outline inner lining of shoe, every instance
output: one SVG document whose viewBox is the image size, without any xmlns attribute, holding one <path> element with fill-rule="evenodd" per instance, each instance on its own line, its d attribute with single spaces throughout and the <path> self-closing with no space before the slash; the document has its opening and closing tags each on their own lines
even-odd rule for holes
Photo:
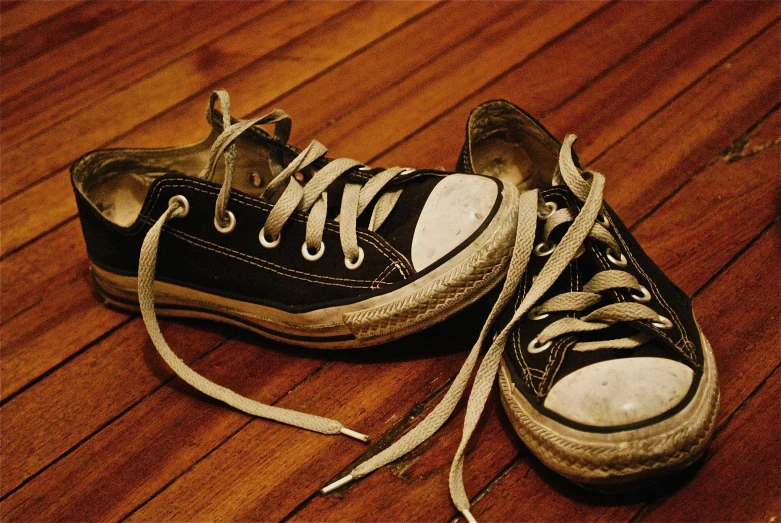
<svg viewBox="0 0 781 523">
<path fill-rule="evenodd" d="M 106 218 L 119 226 L 128 227 L 136 221 L 151 185 L 157 178 L 169 174 L 199 178 L 208 162 L 211 146 L 220 133 L 213 131 L 204 141 L 187 146 L 162 149 L 114 149 L 95 151 L 80 159 L 73 169 L 73 177 L 76 188 Z M 280 149 L 258 144 L 257 137 L 241 136 L 234 142 L 238 145 L 236 167 L 231 188 L 250 194 L 259 195 L 282 168 L 282 158 L 270 158 L 274 156 L 281 156 Z M 224 176 L 224 161 L 220 159 L 210 180 L 216 183 L 222 183 Z"/>
<path fill-rule="evenodd" d="M 553 138 L 531 118 L 515 107 L 506 103 L 489 104 L 471 118 L 470 125 L 471 150 L 473 167 L 476 172 L 496 177 L 515 185 L 522 191 L 537 188 L 543 189 L 551 186 L 553 176 L 558 160 L 559 143 Z"/>
</svg>

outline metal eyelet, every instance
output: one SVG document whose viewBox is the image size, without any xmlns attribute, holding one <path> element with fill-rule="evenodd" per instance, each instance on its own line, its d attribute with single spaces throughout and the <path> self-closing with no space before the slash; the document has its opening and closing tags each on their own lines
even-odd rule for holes
<svg viewBox="0 0 781 523">
<path fill-rule="evenodd" d="M 358 268 L 362 263 L 364 259 L 364 250 L 359 247 L 358 257 L 355 261 L 349 259 L 345 257 L 344 259 L 344 263 L 347 269 L 354 270 Z"/>
<path fill-rule="evenodd" d="M 249 176 L 249 180 L 251 185 L 256 188 L 260 188 L 261 187 L 263 183 L 263 179 L 259 172 L 255 171 L 252 171 Z"/>
<path fill-rule="evenodd" d="M 541 257 L 546 256 L 550 254 L 554 251 L 557 246 L 557 244 L 553 242 L 546 241 L 536 245 L 534 248 L 534 254 Z"/>
<path fill-rule="evenodd" d="M 363 172 L 367 172 L 372 170 L 372 167 L 365 165 L 361 165 L 363 166 L 358 167 L 358 170 Z"/>
<path fill-rule="evenodd" d="M 544 220 L 548 218 L 555 212 L 558 210 L 558 206 L 555 202 L 549 201 L 551 202 L 545 202 L 544 204 L 548 211 L 545 215 L 537 213 L 539 218 Z"/>
<path fill-rule="evenodd" d="M 177 205 L 177 209 L 172 213 L 171 218 L 182 218 L 186 216 L 189 212 L 189 203 L 185 196 L 181 195 L 175 195 L 169 199 L 169 207 Z"/>
<path fill-rule="evenodd" d="M 596 222 L 597 221 L 601 225 L 606 228 L 610 228 L 610 222 L 606 214 L 603 213 L 603 211 L 600 211 L 597 216 Z"/>
<path fill-rule="evenodd" d="M 651 294 L 647 288 L 641 285 L 639 289 L 639 296 L 635 290 L 630 290 L 629 294 L 635 301 L 640 302 L 649 302 L 652 298 Z"/>
<path fill-rule="evenodd" d="M 620 257 L 616 258 L 613 254 L 615 253 L 611 247 L 606 250 L 606 255 L 609 261 L 615 265 L 621 267 L 627 266 L 627 260 L 623 253 L 618 253 Z"/>
<path fill-rule="evenodd" d="M 659 315 L 657 321 L 652 321 L 651 324 L 655 327 L 663 329 L 668 329 L 673 327 L 671 320 L 664 316 Z"/>
<path fill-rule="evenodd" d="M 276 239 L 270 240 L 266 239 L 265 232 L 265 226 L 259 231 L 259 240 L 261 245 L 267 249 L 271 249 L 276 247 L 280 244 L 281 240 L 281 232 Z"/>
<path fill-rule="evenodd" d="M 536 354 L 544 351 L 548 349 L 552 345 L 552 341 L 548 341 L 542 345 L 538 345 L 538 340 L 536 337 L 527 345 L 527 351 L 531 354 Z"/>
<path fill-rule="evenodd" d="M 220 224 L 216 215 L 214 218 L 214 225 L 218 232 L 225 234 L 229 233 L 233 231 L 236 225 L 236 220 L 235 215 L 229 210 L 225 212 L 227 212 L 228 218 L 228 225 L 224 226 Z"/>
<path fill-rule="evenodd" d="M 416 171 L 418 169 L 412 168 L 404 168 L 398 175 L 398 176 L 410 174 Z"/>
<path fill-rule="evenodd" d="M 527 316 L 530 320 L 534 320 L 534 321 L 543 319 L 548 317 L 550 313 L 539 313 L 539 311 L 540 307 L 535 307 L 530 310 L 527 314 Z"/>
<path fill-rule="evenodd" d="M 313 254 L 310 253 L 306 241 L 302 245 L 301 251 L 304 258 L 309 261 L 316 261 L 320 259 L 324 254 L 325 248 L 324 242 L 321 241 L 319 249 Z"/>
</svg>

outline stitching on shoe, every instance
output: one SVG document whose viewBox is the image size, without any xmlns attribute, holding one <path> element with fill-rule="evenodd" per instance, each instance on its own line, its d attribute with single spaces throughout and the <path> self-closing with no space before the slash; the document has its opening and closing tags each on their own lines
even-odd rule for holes
<svg viewBox="0 0 781 523">
<path fill-rule="evenodd" d="M 521 367 L 523 371 L 523 377 L 528 386 L 537 394 L 537 389 L 534 385 L 532 376 L 530 371 L 531 367 L 524 357 L 522 348 L 520 345 L 519 334 L 518 336 L 519 329 L 514 328 L 511 337 L 516 354 L 516 356 L 522 364 Z M 523 292 L 517 294 L 515 302 L 514 311 L 518 308 L 522 299 L 526 292 L 528 283 L 528 270 L 525 270 L 523 276 L 522 283 Z"/>
<path fill-rule="evenodd" d="M 392 247 L 361 231 L 357 231 L 357 235 L 373 246 L 393 264 L 397 266 L 401 275 L 406 279 L 409 275 L 402 256 Z M 213 187 L 198 180 L 187 180 L 197 186 L 181 183 L 176 181 L 164 181 L 156 186 L 154 195 L 151 201 L 150 208 L 157 204 L 163 188 L 181 188 L 194 190 L 205 194 L 212 195 L 217 194 Z M 248 200 L 242 193 L 236 193 L 231 196 L 239 203 L 243 205 L 265 211 L 269 210 Z M 283 270 L 288 270 L 317 277 L 328 278 L 346 281 L 362 281 L 366 282 L 370 280 L 356 280 L 345 278 L 322 276 L 271 264 Z M 338 228 L 326 222 L 326 229 L 332 232 L 338 232 Z M 307 223 L 293 214 L 290 218 L 299 223 Z M 154 221 L 152 217 L 142 214 L 147 224 L 149 219 Z M 199 184 L 207 190 L 197 187 Z M 257 261 L 264 261 L 256 257 Z M 200 240 L 192 235 L 191 237 Z M 218 248 L 222 247 L 214 245 Z"/>
<path fill-rule="evenodd" d="M 695 361 L 693 350 L 687 350 L 694 347 L 689 339 L 677 314 L 665 300 L 653 281 L 645 272 L 635 259 L 619 231 L 613 225 L 612 229 L 628 256 L 632 261 L 633 265 L 644 277 L 654 293 L 655 296 L 662 306 L 672 317 L 672 319 L 676 324 L 686 348 L 685 353 L 691 360 Z M 674 342 L 671 338 L 649 323 L 650 327 L 670 342 L 670 344 L 677 348 L 679 342 Z"/>
<path fill-rule="evenodd" d="M 546 395 L 551 388 L 547 386 L 546 381 L 552 382 L 555 377 L 555 371 L 548 380 L 549 373 L 557 359 L 562 351 L 562 347 L 571 345 L 567 343 L 567 336 L 552 345 L 549 358 L 541 379 L 538 396 Z M 570 263 L 569 267 L 570 281 L 570 293 L 579 289 L 579 272 L 576 263 Z M 556 371 L 560 368 L 563 358 L 563 354 L 558 366 L 556 366 Z"/>
<path fill-rule="evenodd" d="M 209 195 L 216 195 L 218 191 L 214 187 L 199 180 L 193 179 L 186 182 L 178 180 L 166 180 L 162 182 L 155 188 L 155 193 L 150 206 L 155 206 L 162 192 L 162 189 L 166 187 L 191 189 Z M 396 250 L 384 242 L 380 242 L 377 238 L 362 231 L 356 230 L 357 235 L 373 246 L 390 260 L 396 262 L 400 262 L 404 267 L 404 259 Z M 252 208 L 270 212 L 270 208 L 258 204 L 253 200 L 241 193 L 236 192 L 231 195 L 236 202 Z M 325 226 L 328 231 L 338 233 L 339 231 L 338 227 L 326 222 Z M 294 214 L 289 218 L 299 223 L 305 223 L 307 222 Z M 403 270 L 399 269 L 403 275 L 409 276 L 405 266 Z M 195 186 L 189 185 L 189 183 L 196 185 Z"/>
<path fill-rule="evenodd" d="M 261 259 L 220 246 L 177 230 L 165 225 L 162 230 L 186 242 L 201 248 L 208 250 L 242 261 L 278 274 L 295 278 L 319 284 L 352 288 L 371 288 L 371 285 L 360 285 L 359 282 L 363 282 L 372 283 L 367 280 L 358 280 L 342 279 L 346 282 L 355 282 L 355 285 L 350 285 L 346 283 L 340 283 L 324 281 L 308 278 L 305 276 L 320 276 L 281 267 Z M 143 215 L 142 220 L 151 225 L 155 221 Z M 283 270 L 275 270 L 276 267 Z M 292 271 L 290 274 L 284 271 Z"/>
<path fill-rule="evenodd" d="M 399 270 L 395 263 L 392 263 L 387 266 L 372 282 L 372 289 L 376 286 L 380 286 L 381 284 L 386 283 L 385 278 L 391 274 L 395 270 Z"/>
</svg>

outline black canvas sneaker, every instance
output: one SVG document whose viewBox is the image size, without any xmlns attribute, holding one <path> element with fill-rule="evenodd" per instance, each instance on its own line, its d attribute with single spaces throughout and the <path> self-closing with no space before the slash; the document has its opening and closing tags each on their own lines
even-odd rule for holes
<svg viewBox="0 0 781 523">
<path fill-rule="evenodd" d="M 488 347 L 476 373 L 467 406 L 462 438 L 450 472 L 450 492 L 455 505 L 468 521 L 474 522 L 463 481 L 464 454 L 498 373 L 501 398 L 511 423 L 529 449 L 552 470 L 588 488 L 607 491 L 634 489 L 690 464 L 703 453 L 711 437 L 720 400 L 713 352 L 693 317 L 689 298 L 654 265 L 602 197 L 605 180 L 601 174 L 581 168 L 573 151 L 574 134 L 559 143 L 541 125 L 517 107 L 505 101 L 491 101 L 477 107 L 469 118 L 466 143 L 458 165 L 460 172 L 487 173 L 520 188 L 517 234 L 504 285 L 474 347 L 444 398 L 427 417 L 392 446 L 354 469 L 351 473 L 326 487 L 326 492 L 373 471 L 415 448 L 445 423 L 465 391 L 483 348 Z"/>
<path fill-rule="evenodd" d="M 572 148 L 576 136 L 569 134 L 561 144 L 535 120 L 513 104 L 500 100 L 481 104 L 471 114 L 459 167 L 462 171 L 489 174 L 518 187 L 522 193 L 518 218 L 529 230 L 520 232 L 502 298 L 507 301 L 497 318 L 493 351 L 503 354 L 496 362 L 503 405 L 513 426 L 529 449 L 547 466 L 571 480 L 599 490 L 619 490 L 635 488 L 689 464 L 703 453 L 712 435 L 720 396 L 712 349 L 695 321 L 689 298 L 651 261 L 619 218 L 601 198 L 605 181 L 601 174 L 581 168 Z"/>
<path fill-rule="evenodd" d="M 503 278 L 515 236 L 518 189 L 493 178 L 404 168 L 374 169 L 350 159 L 327 159 L 325 147 L 315 141 L 302 151 L 287 144 L 291 128 L 290 118 L 280 110 L 257 119 L 235 120 L 230 117 L 228 94 L 221 90 L 211 95 L 207 115 L 213 129 L 204 141 L 188 146 L 162 149 L 115 149 L 90 152 L 75 163 L 70 171 L 96 287 L 111 305 L 141 311 L 155 346 L 174 371 L 199 390 L 250 413 L 325 433 L 346 432 L 338 422 L 270 407 L 242 397 L 199 376 L 173 354 L 159 331 L 155 314 L 211 319 L 237 325 L 285 342 L 315 348 L 366 347 L 411 334 L 444 319 L 476 300 Z M 264 132 L 261 124 L 275 124 L 274 135 Z"/>
</svg>

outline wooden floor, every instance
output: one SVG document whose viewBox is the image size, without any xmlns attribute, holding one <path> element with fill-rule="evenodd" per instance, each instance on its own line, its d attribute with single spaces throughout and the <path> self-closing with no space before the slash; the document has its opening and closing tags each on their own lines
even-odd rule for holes
<svg viewBox="0 0 781 523">
<path fill-rule="evenodd" d="M 447 492 L 448 469 L 462 430 L 463 410 L 419 450 L 334 495 L 320 496 L 317 489 L 391 443 L 435 405 L 464 359 L 488 310 L 483 303 L 424 333 L 393 344 L 359 352 L 327 353 L 289 348 L 228 327 L 200 322 L 166 322 L 163 330 L 185 360 L 207 376 L 262 401 L 333 417 L 373 437 L 370 446 L 346 438 L 320 435 L 245 416 L 206 399 L 175 379 L 158 357 L 139 318 L 104 307 L 93 290 L 67 169 L 78 156 L 96 147 L 181 145 L 205 136 L 204 109 L 210 90 L 225 86 L 232 94 L 234 115 L 258 115 L 278 106 L 294 117 L 293 142 L 305 146 L 314 136 L 329 147 L 331 156 L 348 156 L 377 165 L 454 166 L 469 109 L 482 101 L 503 96 L 529 110 L 557 135 L 577 133 L 580 158 L 607 176 L 606 197 L 654 259 L 694 300 L 695 312 L 716 353 L 722 388 L 722 405 L 712 449 L 696 468 L 651 490 L 624 496 L 595 495 L 577 489 L 541 466 L 516 438 L 494 394 L 467 457 L 466 484 L 477 519 L 488 521 L 777 521 L 781 510 L 779 305 L 781 88 L 779 2 L 535 3 L 382 3 L 376 2 L 243 3 L 81 2 L 3 2 L 0 6 L 2 297 L 0 518 L 4 521 L 270 521 L 449 521 L 457 517 Z"/>
</svg>

